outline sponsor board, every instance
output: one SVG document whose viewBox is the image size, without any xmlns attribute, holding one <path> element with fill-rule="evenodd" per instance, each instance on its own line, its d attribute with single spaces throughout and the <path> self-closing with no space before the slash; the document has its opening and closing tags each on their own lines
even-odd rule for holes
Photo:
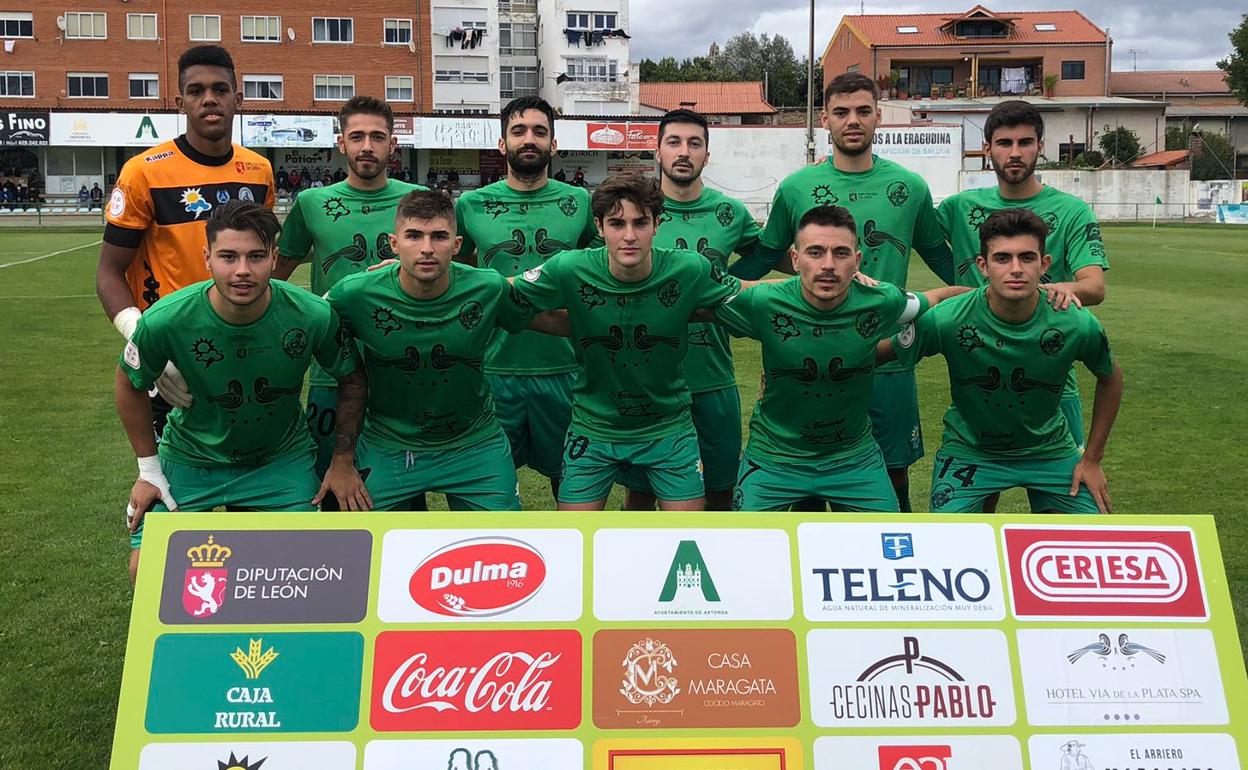
<svg viewBox="0 0 1248 770">
<path fill-rule="evenodd" d="M 70 112 L 55 112 L 50 115 L 49 145 L 58 146 L 139 147 L 147 148 L 174 139 L 180 132 L 180 116 L 172 113 Z"/>
<path fill-rule="evenodd" d="M 650 740 L 626 739 L 600 740 L 593 745 L 593 770 L 794 770 L 803 766 L 801 744 L 791 737 L 763 737 L 747 739 L 735 737 L 658 739 Z"/>
<path fill-rule="evenodd" d="M 574 621 L 582 615 L 582 582 L 583 536 L 577 529 L 496 530 L 485 536 L 480 530 L 391 530 L 383 539 L 378 614 L 384 622 L 463 622 Z"/>
<path fill-rule="evenodd" d="M 804 616 L 813 621 L 990 621 L 1005 618 L 1005 608 L 994 529 L 988 524 L 900 524 L 810 523 L 797 527 Z"/>
<path fill-rule="evenodd" d="M 1014 616 L 1020 619 L 1097 619 L 1101 618 L 1205 621 L 1209 616 L 1193 530 L 1185 527 L 1045 527 L 1006 525 L 1002 529 Z"/>
<path fill-rule="evenodd" d="M 784 531 L 775 529 L 710 530 L 668 529 L 604 529 L 594 533 L 594 616 L 601 620 L 787 620 L 793 616 L 793 604 L 789 536 Z"/>
<path fill-rule="evenodd" d="M 1021 751 L 1018 740 L 1010 735 L 980 736 L 943 736 L 939 735 L 909 736 L 888 735 L 869 737 L 818 737 L 814 744 L 814 770 L 844 770 L 851 767 L 857 770 L 974 770 L 1023 770 Z"/>
<path fill-rule="evenodd" d="M 792 727 L 800 720 L 795 636 L 788 629 L 614 629 L 597 631 L 593 639 L 593 722 L 599 728 L 625 728 Z"/>
<path fill-rule="evenodd" d="M 473 731 L 574 729 L 581 721 L 581 635 L 574 630 L 554 631 L 392 631 L 379 633 L 375 647 L 370 725 L 379 732 L 406 731 Z"/>
<path fill-rule="evenodd" d="M 839 728 L 872 727 L 955 726 L 968 727 L 1013 725 L 1016 719 L 1011 672 L 1005 636 L 997 630 L 847 630 L 815 629 L 806 635 L 812 720 L 817 726 Z"/>
<path fill-rule="evenodd" d="M 962 129 L 957 126 L 879 126 L 876 131 L 873 146 L 879 156 L 891 159 L 908 158 L 952 158 L 961 157 L 962 149 Z"/>
<path fill-rule="evenodd" d="M 1071 735 L 1059 733 L 1031 736 L 1028 746 L 1032 770 L 1240 770 L 1235 739 L 1224 734 L 1091 734 Z"/>
<path fill-rule="evenodd" d="M 0 146 L 45 146 L 49 145 L 51 118 L 48 110 L 0 110 Z"/>
<path fill-rule="evenodd" d="M 172 768 L 204 768 L 208 770 L 280 770 L 284 768 L 303 770 L 356 770 L 356 749 L 353 743 L 342 741 L 324 742 L 292 742 L 268 743 L 252 742 L 170 743 L 150 744 L 144 747 L 140 755 L 138 770 L 168 770 Z"/>
<path fill-rule="evenodd" d="M 259 114 L 242 116 L 242 126 L 241 143 L 248 147 L 334 147 L 336 142 L 334 117 L 320 115 Z"/>
<path fill-rule="evenodd" d="M 1228 714 L 1212 633 L 1202 629 L 1081 628 L 1056 630 L 1025 629 L 1016 632 L 1028 722 L 1034 725 L 1090 726 L 1145 725 L 1226 725 Z"/>
<path fill-rule="evenodd" d="M 581 770 L 585 766 L 584 750 L 580 741 L 572 739 L 537 739 L 531 740 L 458 738 L 453 740 L 373 740 L 365 747 L 363 770 L 406 770 L 421 769 L 440 770 L 444 768 L 451 770 Z"/>
<path fill-rule="evenodd" d="M 177 531 L 169 539 L 160 607 L 160 620 L 167 624 L 213 625 L 243 623 L 357 623 L 365 617 L 371 561 L 372 534 L 364 530 L 312 531 L 223 531 Z"/>
<path fill-rule="evenodd" d="M 357 632 L 321 633 L 207 634 L 164 634 L 155 641 L 145 724 L 150 733 L 189 733 L 344 732 L 354 729 L 358 721 L 364 638 Z"/>
<path fill-rule="evenodd" d="M 609 122 L 611 123 L 589 122 L 585 124 L 588 149 L 609 150 L 657 150 L 658 123 Z"/>
</svg>

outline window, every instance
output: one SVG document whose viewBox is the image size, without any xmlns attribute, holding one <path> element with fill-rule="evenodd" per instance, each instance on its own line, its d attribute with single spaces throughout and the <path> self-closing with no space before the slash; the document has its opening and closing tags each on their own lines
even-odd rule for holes
<svg viewBox="0 0 1248 770">
<path fill-rule="evenodd" d="M 589 18 L 590 14 L 584 13 L 569 12 L 567 15 L 567 29 L 589 29 Z"/>
<path fill-rule="evenodd" d="M 437 56 L 434 63 L 435 71 L 435 82 L 482 83 L 490 83 L 490 77 L 487 57 L 447 56 Z"/>
<path fill-rule="evenodd" d="M 32 13 L 6 12 L 0 14 L 0 38 L 33 38 L 33 17 Z"/>
<path fill-rule="evenodd" d="M 131 99 L 154 99 L 159 98 L 159 76 L 155 73 L 130 73 L 129 78 L 129 95 Z"/>
<path fill-rule="evenodd" d="M 571 80 L 583 82 L 617 82 L 617 63 L 615 59 L 599 58 L 586 58 L 567 58 L 567 74 Z"/>
<path fill-rule="evenodd" d="M 412 19 L 384 19 L 384 31 L 383 44 L 406 45 L 412 41 Z"/>
<path fill-rule="evenodd" d="M 108 79 L 107 73 L 72 73 L 67 73 L 67 92 L 69 97 L 76 98 L 105 98 L 109 96 Z"/>
<path fill-rule="evenodd" d="M 353 18 L 327 18 L 313 17 L 313 43 L 354 43 Z"/>
<path fill-rule="evenodd" d="M 499 11 L 504 14 L 509 13 L 528 13 L 535 14 L 537 11 L 537 6 L 535 0 L 499 0 Z"/>
<path fill-rule="evenodd" d="M 618 15 L 614 12 L 567 12 L 567 28 L 585 30 L 609 30 L 618 28 Z"/>
<path fill-rule="evenodd" d="M 250 100 L 273 100 L 277 101 L 283 99 L 283 75 L 243 75 L 243 84 L 244 98 Z"/>
<path fill-rule="evenodd" d="M 157 14 L 146 14 L 132 13 L 127 15 L 127 38 L 134 40 L 152 40 L 157 39 Z"/>
<path fill-rule="evenodd" d="M 281 42 L 281 16 L 241 16 L 241 41 L 246 42 Z"/>
<path fill-rule="evenodd" d="M 489 114 L 489 109 L 488 105 L 481 104 L 462 103 L 454 105 L 440 104 L 435 104 L 434 111 L 436 113 L 458 114 L 471 115 L 485 115 Z"/>
<path fill-rule="evenodd" d="M 193 41 L 221 41 L 220 15 L 189 15 L 189 38 Z"/>
<path fill-rule="evenodd" d="M 385 82 L 386 100 L 394 102 L 410 102 L 414 101 L 414 85 L 412 76 L 385 76 Z"/>
<path fill-rule="evenodd" d="M 465 29 L 481 29 L 483 30 L 487 28 L 487 22 L 484 20 L 469 19 L 465 18 L 460 22 L 460 26 Z"/>
<path fill-rule="evenodd" d="M 960 21 L 955 24 L 955 35 L 959 37 L 1003 37 L 1007 35 L 1007 26 L 998 20 L 984 20 L 972 20 Z"/>
<path fill-rule="evenodd" d="M 847 66 L 846 71 L 848 73 L 860 73 L 860 64 L 854 64 Z"/>
<path fill-rule="evenodd" d="M 1059 146 L 1059 157 L 1062 162 L 1073 163 L 1078 156 L 1084 154 L 1086 147 L 1085 143 L 1061 143 Z"/>
<path fill-rule="evenodd" d="M 1035 31 L 1044 32 L 1050 32 L 1057 31 L 1057 26 L 1052 23 L 1037 23 L 1033 25 L 1035 30 Z"/>
<path fill-rule="evenodd" d="M 896 31 L 901 34 L 917 34 L 920 30 L 915 26 L 897 26 Z"/>
<path fill-rule="evenodd" d="M 355 96 L 355 77 L 348 75 L 315 75 L 314 80 L 314 99 L 321 100 L 347 100 Z"/>
<path fill-rule="evenodd" d="M 66 38 L 97 39 L 103 39 L 107 37 L 106 30 L 106 13 L 65 13 L 65 20 L 66 26 L 64 31 Z"/>
<path fill-rule="evenodd" d="M 611 13 L 593 13 L 593 29 L 602 30 L 612 30 L 617 28 L 617 14 L 613 12 Z"/>
<path fill-rule="evenodd" d="M 1085 62 L 1081 60 L 1075 61 L 1063 61 L 1061 67 L 1061 76 L 1063 80 L 1083 80 L 1085 77 Z"/>
<path fill-rule="evenodd" d="M 537 56 L 537 25 L 529 23 L 500 23 L 500 55 L 518 55 Z"/>
<path fill-rule="evenodd" d="M 34 87 L 34 72 L 0 71 L 0 96 L 7 97 L 32 98 L 35 96 Z"/>
<path fill-rule="evenodd" d="M 509 99 L 524 96 L 534 96 L 539 94 L 539 83 L 537 67 L 522 67 L 502 66 L 500 70 L 499 82 L 500 92 L 500 98 Z"/>
</svg>

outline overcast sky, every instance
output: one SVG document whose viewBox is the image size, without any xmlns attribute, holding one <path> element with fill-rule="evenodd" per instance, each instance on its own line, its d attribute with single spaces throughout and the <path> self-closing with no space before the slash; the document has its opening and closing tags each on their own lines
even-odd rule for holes
<svg viewBox="0 0 1248 770">
<path fill-rule="evenodd" d="M 1108 27 L 1114 42 L 1114 71 L 1131 70 L 1134 47 L 1139 70 L 1210 69 L 1230 51 L 1228 32 L 1240 23 L 1245 7 L 1244 0 L 1206 0 L 1192 3 L 1170 0 L 1135 0 L 1130 3 L 1099 2 L 1081 7 L 1073 2 L 1030 0 L 1012 3 L 984 2 L 992 10 L 1079 9 L 1102 29 Z M 628 0 L 632 25 L 631 56 L 635 61 L 672 55 L 679 59 L 705 54 L 713 41 L 721 43 L 742 31 L 785 35 L 801 59 L 808 49 L 808 2 L 792 0 Z M 819 57 L 844 13 L 859 13 L 859 4 L 847 5 L 819 0 L 816 5 L 815 56 Z M 976 5 L 974 0 L 959 2 L 936 0 L 923 4 L 902 1 L 865 3 L 866 13 L 899 13 L 965 11 Z"/>
</svg>

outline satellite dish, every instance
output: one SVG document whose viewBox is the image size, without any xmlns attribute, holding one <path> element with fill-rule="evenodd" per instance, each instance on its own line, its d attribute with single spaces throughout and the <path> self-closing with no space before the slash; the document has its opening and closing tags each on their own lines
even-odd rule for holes
<svg viewBox="0 0 1248 770">
<path fill-rule="evenodd" d="M 56 24 L 59 30 L 65 31 L 67 25 L 65 16 L 61 15 L 56 17 Z"/>
<path fill-rule="evenodd" d="M 409 52 L 415 54 L 416 50 L 415 44 L 413 40 L 409 40 L 407 44 L 407 49 L 408 47 Z"/>
<path fill-rule="evenodd" d="M 290 41 L 294 41 L 296 38 L 296 34 L 292 27 L 288 27 L 286 31 L 287 36 Z"/>
</svg>

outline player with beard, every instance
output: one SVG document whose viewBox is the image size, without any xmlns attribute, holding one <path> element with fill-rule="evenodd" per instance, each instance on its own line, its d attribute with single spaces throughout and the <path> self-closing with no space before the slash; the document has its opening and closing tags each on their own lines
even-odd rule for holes
<svg viewBox="0 0 1248 770">
<path fill-rule="evenodd" d="M 937 213 L 954 252 L 958 284 L 974 287 L 984 286 L 986 279 L 976 267 L 979 249 L 979 228 L 993 212 L 1007 208 L 1027 208 L 1041 217 L 1051 229 L 1045 245 L 1052 261 L 1040 284 L 1055 305 L 1062 308 L 1074 300 L 1086 307 L 1101 303 L 1106 295 L 1105 271 L 1109 268 L 1098 221 L 1090 206 L 1084 200 L 1041 183 L 1034 172 L 1043 148 L 1044 122 L 1036 107 L 1018 99 L 999 103 L 990 112 L 984 125 L 984 152 L 990 156 L 998 181 L 996 186 L 963 191 L 942 201 Z M 1073 369 L 1063 388 L 1061 407 L 1076 445 L 1082 449 L 1084 432 L 1080 397 Z M 995 502 L 990 501 L 988 510 L 995 510 Z"/>
<path fill-rule="evenodd" d="M 762 231 L 743 203 L 706 186 L 700 176 L 710 158 L 708 125 L 704 116 L 691 110 L 679 109 L 666 113 L 660 122 L 657 153 L 664 204 L 654 241 L 657 247 L 696 251 L 725 272 L 730 254 L 751 255 Z M 692 415 L 703 463 L 707 510 L 729 510 L 741 451 L 741 409 L 727 333 L 713 323 L 696 323 L 689 326 L 688 350 L 682 365 L 692 397 Z M 632 510 L 652 510 L 656 500 L 642 473 L 626 472 L 619 480 L 628 490 L 624 508 Z"/>
<path fill-rule="evenodd" d="M 826 87 L 821 123 L 829 133 L 834 153 L 824 162 L 798 170 L 779 184 L 755 259 L 739 261 L 732 269 L 734 275 L 754 279 L 774 267 L 780 267 L 794 240 L 799 221 L 811 207 L 836 204 L 847 208 L 858 226 L 862 273 L 905 290 L 912 247 L 943 282 L 953 284 L 953 258 L 937 219 L 928 185 L 920 175 L 870 152 L 880 116 L 878 87 L 870 78 L 858 73 L 845 73 L 834 78 Z M 881 448 L 902 511 L 910 511 L 908 467 L 924 455 L 914 370 L 896 362 L 875 369 L 870 410 L 873 433 Z"/>
<path fill-rule="evenodd" d="M 300 193 L 289 211 L 279 243 L 279 261 L 273 277 L 286 280 L 300 263 L 310 262 L 312 292 L 322 297 L 343 278 L 394 257 L 388 236 L 393 230 L 397 203 L 409 192 L 428 188 L 388 178 L 389 162 L 398 145 L 393 130 L 394 117 L 390 106 L 378 98 L 360 95 L 348 100 L 339 112 L 338 148 L 348 163 L 347 179 L 321 188 L 311 188 Z M 317 471 L 323 475 L 331 460 L 337 409 L 336 381 L 318 368 L 312 369 L 305 416 L 318 446 Z M 413 510 L 427 509 L 423 498 L 413 502 Z"/>
<path fill-rule="evenodd" d="M 186 115 L 186 132 L 124 163 L 106 210 L 106 224 L 96 276 L 97 294 L 109 319 L 128 341 L 133 335 L 141 314 L 159 300 L 177 290 L 210 277 L 204 261 L 207 213 L 228 200 L 257 201 L 272 209 L 275 196 L 273 173 L 267 158 L 232 142 L 233 119 L 243 100 L 230 53 L 218 45 L 191 47 L 179 57 L 177 108 Z M 152 405 L 155 433 L 160 436 L 171 407 L 189 407 L 193 401 L 183 378 L 172 362 L 154 382 Z"/>
<path fill-rule="evenodd" d="M 538 97 L 520 97 L 509 102 L 501 112 L 502 136 L 497 147 L 508 163 L 506 179 L 460 195 L 456 207 L 458 231 L 463 240 L 457 259 L 468 264 L 494 269 L 508 278 L 536 268 L 558 252 L 586 247 L 598 239 L 586 190 L 548 178 L 550 160 L 557 146 L 554 136 L 554 113 L 548 102 Z M 509 439 L 517 468 L 526 464 L 549 479 L 557 499 L 563 443 L 572 415 L 572 391 L 577 363 L 569 340 L 526 331 L 516 334 L 498 333 L 485 360 L 485 371 L 494 395 L 497 412 Z"/>
</svg>

